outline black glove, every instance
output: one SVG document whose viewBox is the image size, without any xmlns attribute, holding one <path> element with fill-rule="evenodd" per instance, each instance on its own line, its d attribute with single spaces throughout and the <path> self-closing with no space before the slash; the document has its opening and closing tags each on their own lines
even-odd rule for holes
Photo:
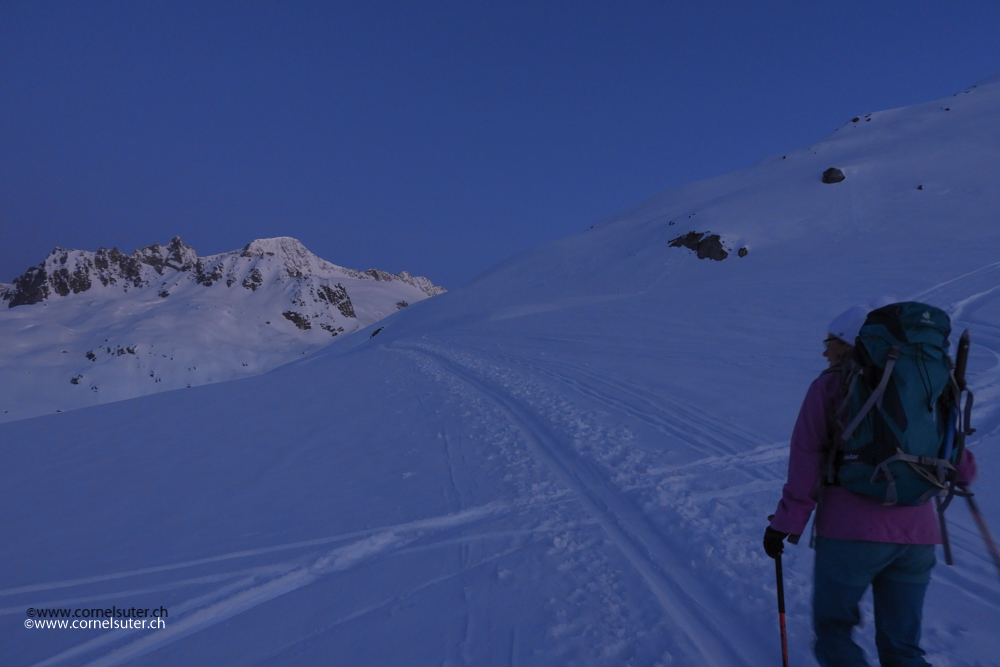
<svg viewBox="0 0 1000 667">
<path fill-rule="evenodd" d="M 763 542 L 764 550 L 768 556 L 775 559 L 783 553 L 784 539 L 788 537 L 788 533 L 782 532 L 774 529 L 768 525 L 765 531 Z"/>
</svg>

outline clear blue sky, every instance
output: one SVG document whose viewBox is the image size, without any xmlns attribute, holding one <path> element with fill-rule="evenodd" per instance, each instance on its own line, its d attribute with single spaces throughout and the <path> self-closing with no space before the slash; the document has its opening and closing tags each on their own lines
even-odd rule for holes
<svg viewBox="0 0 1000 667">
<path fill-rule="evenodd" d="M 353 268 L 405 269 L 454 288 L 519 250 L 571 234 L 673 186 L 742 168 L 763 157 L 817 141 L 856 114 L 933 100 L 1000 72 L 1000 4 L 994 1 L 930 2 L 663 2 L 433 2 L 182 2 L 0 2 L 0 280 L 8 282 L 57 246 L 86 249 L 116 246 L 124 252 L 178 235 L 204 255 L 238 248 L 256 237 L 295 236 L 324 259 Z"/>
</svg>

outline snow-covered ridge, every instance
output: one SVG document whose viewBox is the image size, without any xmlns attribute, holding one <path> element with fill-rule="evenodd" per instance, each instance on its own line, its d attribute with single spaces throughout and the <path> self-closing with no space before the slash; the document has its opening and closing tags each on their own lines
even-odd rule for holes
<svg viewBox="0 0 1000 667">
<path fill-rule="evenodd" d="M 124 293 L 160 282 L 160 297 L 169 296 L 168 284 L 184 274 L 183 278 L 207 287 L 223 280 L 228 288 L 238 284 L 247 289 L 256 290 L 263 277 L 259 269 L 262 261 L 270 266 L 272 257 L 285 277 L 296 278 L 325 274 L 332 278 L 338 275 L 359 280 L 399 281 L 418 288 L 429 297 L 446 291 L 423 277 L 414 277 L 405 271 L 393 275 L 373 268 L 363 272 L 338 266 L 321 259 L 309 251 L 296 239 L 285 237 L 255 240 L 240 250 L 200 258 L 193 248 L 183 243 L 177 236 L 165 247 L 157 243 L 125 255 L 116 248 L 100 248 L 95 252 L 55 248 L 42 263 L 29 269 L 10 285 L 0 284 L 0 300 L 7 301 L 10 307 L 35 304 L 55 296 L 66 296 L 88 291 L 99 283 L 103 287 L 117 287 Z"/>
<path fill-rule="evenodd" d="M 0 417 L 3 421 L 258 374 L 330 344 L 334 338 L 352 333 L 417 302 L 446 291 L 426 278 L 371 269 L 360 271 L 337 266 L 314 255 L 295 239 L 286 237 L 255 240 L 239 250 L 203 257 L 176 237 L 166 246 L 155 244 L 129 254 L 103 248 L 95 252 L 55 248 L 42 263 L 31 268 L 9 285 L 0 285 L 0 330 Z"/>
</svg>

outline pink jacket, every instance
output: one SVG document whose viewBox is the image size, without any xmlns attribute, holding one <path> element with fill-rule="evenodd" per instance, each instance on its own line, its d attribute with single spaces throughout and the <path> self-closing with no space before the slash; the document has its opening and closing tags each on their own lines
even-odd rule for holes
<svg viewBox="0 0 1000 667">
<path fill-rule="evenodd" d="M 801 535 L 817 502 L 820 489 L 824 450 L 835 428 L 828 420 L 835 411 L 841 377 L 838 372 L 822 374 L 811 384 L 799 413 L 791 438 L 788 476 L 779 505 L 771 522 L 771 528 L 794 535 Z M 881 500 L 856 494 L 838 486 L 824 486 L 815 522 L 816 534 L 830 538 L 904 544 L 941 544 L 941 537 L 933 501 L 917 506 L 883 506 Z M 974 456 L 967 450 L 958 469 L 960 482 L 967 483 L 975 479 L 977 470 Z"/>
</svg>

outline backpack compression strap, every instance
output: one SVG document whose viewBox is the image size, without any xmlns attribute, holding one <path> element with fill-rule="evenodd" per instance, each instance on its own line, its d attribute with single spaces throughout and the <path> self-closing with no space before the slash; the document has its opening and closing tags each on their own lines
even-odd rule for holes
<svg viewBox="0 0 1000 667">
<path fill-rule="evenodd" d="M 875 405 L 880 402 L 891 376 L 892 370 L 900 352 L 900 347 L 894 346 L 889 349 L 887 356 L 887 362 L 881 379 L 878 385 L 861 409 L 845 429 L 841 437 L 844 442 L 848 441 L 854 432 L 866 416 Z"/>
</svg>

